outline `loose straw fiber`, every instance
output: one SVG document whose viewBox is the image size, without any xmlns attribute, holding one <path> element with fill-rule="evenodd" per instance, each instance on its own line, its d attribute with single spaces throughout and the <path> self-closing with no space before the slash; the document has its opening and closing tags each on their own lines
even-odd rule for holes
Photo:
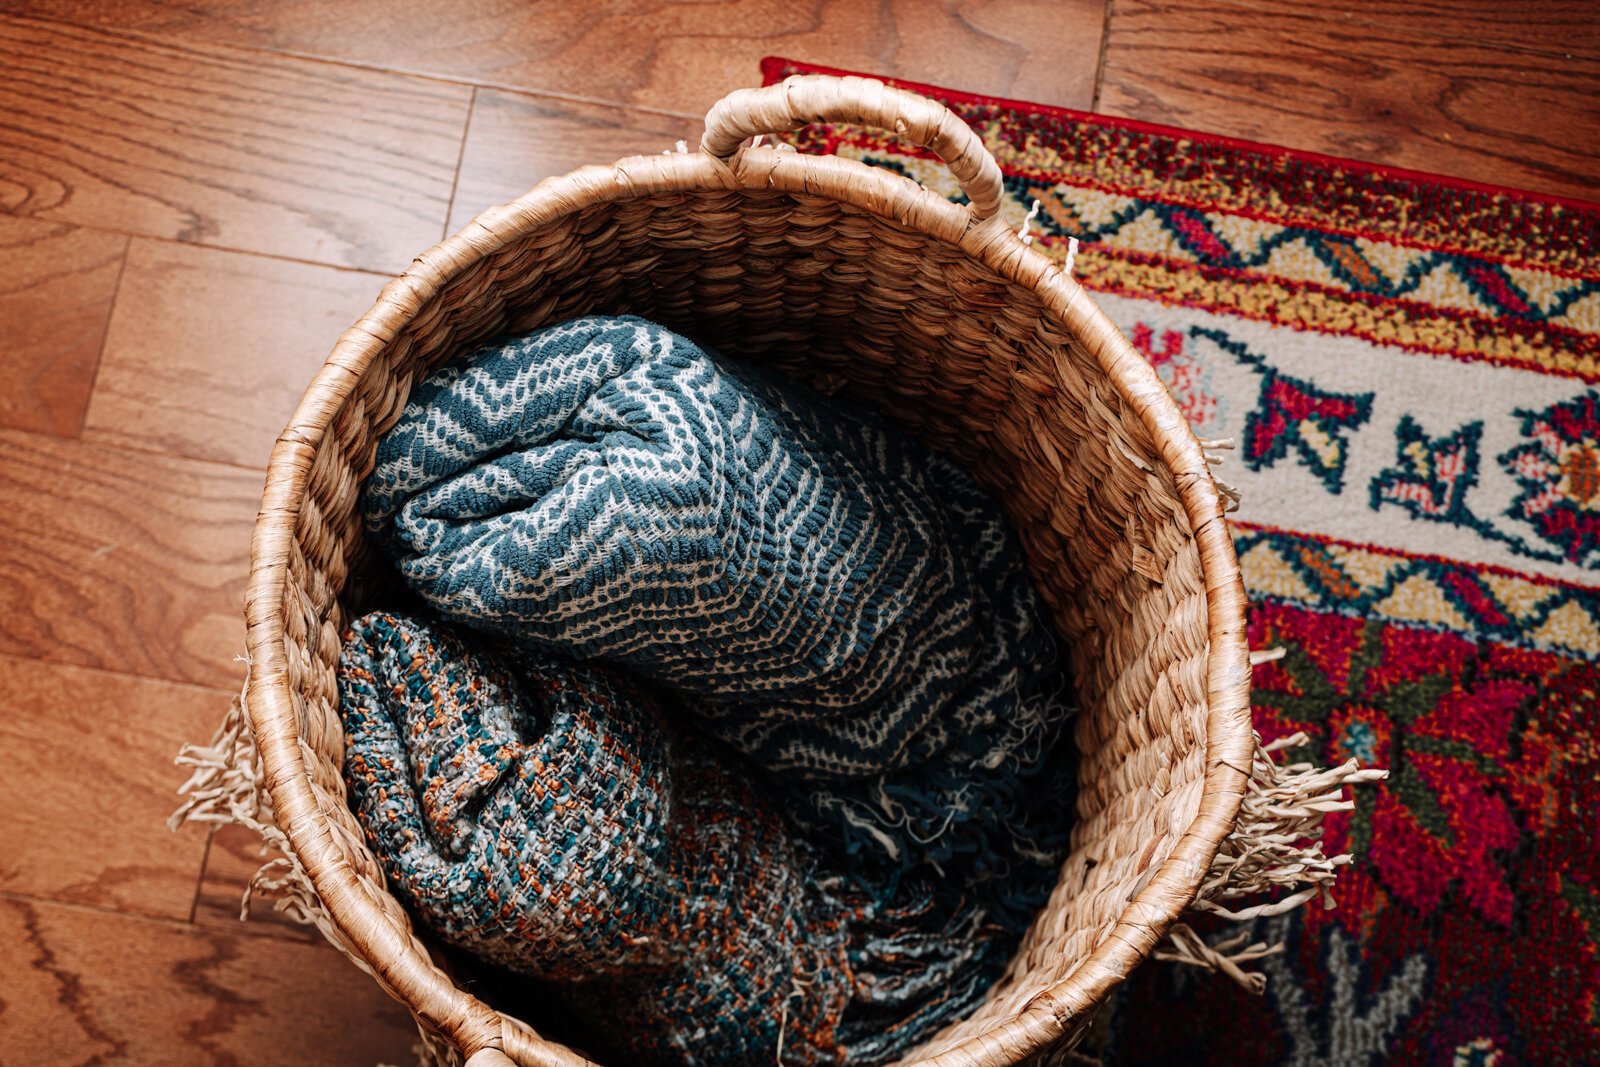
<svg viewBox="0 0 1600 1067">
<path fill-rule="evenodd" d="M 447 358 L 498 335 L 592 313 L 631 313 L 876 403 L 905 429 L 965 464 L 1005 505 L 1071 657 L 1082 706 L 1074 734 L 1082 758 L 1072 854 L 1007 973 L 980 1009 L 905 1061 L 931 1067 L 989 1067 L 1023 1062 L 1069 1045 L 1116 985 L 1155 949 L 1198 893 L 1228 901 L 1229 872 L 1261 883 L 1262 852 L 1240 844 L 1255 831 L 1236 825 L 1248 782 L 1263 775 L 1250 726 L 1244 594 L 1217 487 L 1202 449 L 1154 373 L 1072 279 L 1024 243 L 999 216 L 1001 172 L 978 138 L 939 104 L 862 78 L 796 77 L 771 88 L 735 92 L 711 110 L 700 151 L 632 158 L 548 180 L 425 253 L 340 340 L 275 446 L 256 528 L 247 605 L 250 676 L 242 704 L 216 745 L 190 753 L 197 770 L 189 817 L 242 820 L 266 831 L 291 857 L 269 872 L 296 913 L 315 923 L 418 1017 L 430 1059 L 484 1066 L 588 1063 L 454 984 L 387 889 L 345 800 L 335 674 L 341 628 L 376 598 L 384 580 L 362 535 L 356 500 L 379 438 L 397 419 L 412 385 Z M 968 193 L 971 206 L 959 206 L 898 175 L 839 159 L 743 145 L 746 138 L 818 120 L 882 126 L 943 156 Z M 1166 952 L 1212 966 L 1233 967 L 1189 935 Z"/>
</svg>

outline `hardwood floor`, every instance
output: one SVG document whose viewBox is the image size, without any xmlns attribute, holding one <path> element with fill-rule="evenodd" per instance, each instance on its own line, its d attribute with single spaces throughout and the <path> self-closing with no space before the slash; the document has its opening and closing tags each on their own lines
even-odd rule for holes
<svg viewBox="0 0 1600 1067">
<path fill-rule="evenodd" d="M 18 1065 L 123 1063 L 167 1067 L 207 1064 L 360 1064 L 409 1062 L 414 1029 L 375 984 L 329 946 L 247 934 L 243 929 L 161 921 L 31 899 L 0 896 L 0 940 L 8 956 L 0 990 L 7 1004 L 6 1056 Z"/>
<path fill-rule="evenodd" d="M 1089 106 L 1104 14 L 1104 0 L 885 0 L 696 0 L 689 2 L 576 3 L 569 0 L 420 0 L 402 5 L 379 0 L 121 0 L 90 4 L 75 0 L 22 0 L 7 5 L 15 11 L 180 39 L 315 56 L 370 66 L 440 75 L 462 81 L 648 107 L 699 117 L 729 88 L 750 83 L 758 59 L 770 54 L 792 55 L 839 66 L 1067 106 Z"/>
<path fill-rule="evenodd" d="M 257 468 L 265 466 L 271 447 L 334 339 L 370 306 L 386 278 L 379 275 L 140 238 L 132 240 L 118 301 L 107 332 L 99 372 L 82 432 L 85 441 Z"/>
<path fill-rule="evenodd" d="M 1343 0 L 1325 16 L 1329 24 L 1382 26 L 1396 32 L 1438 40 L 1470 41 L 1481 45 L 1567 57 L 1600 57 L 1600 18 L 1590 0 L 1409 0 L 1401 5 L 1390 0 Z M 1285 7 L 1267 0 L 1230 0 L 1239 6 L 1270 11 Z"/>
<path fill-rule="evenodd" d="M 0 394 L 0 426 L 73 437 L 81 427 L 128 242 L 127 236 L 54 223 L 0 215 L 0 253 L 9 268 L 0 279 L 0 323 L 4 324 L 5 341 L 0 347 L 0 375 L 10 386 Z"/>
<path fill-rule="evenodd" d="M 681 116 L 480 88 L 476 93 L 471 122 L 464 144 L 449 229 L 453 233 L 483 209 L 516 198 L 543 178 L 562 174 L 587 163 L 634 154 L 652 154 L 671 147 L 681 138 L 697 145 L 704 123 Z"/>
<path fill-rule="evenodd" d="M 1311 5 L 1244 6 L 1224 0 L 1116 0 L 1102 71 L 1100 110 L 1115 114 L 1509 185 L 1575 196 L 1593 196 L 1600 169 L 1600 55 L 1551 53 L 1479 44 L 1465 37 L 1432 37 L 1381 23 L 1334 21 Z"/>
<path fill-rule="evenodd" d="M 442 234 L 471 91 L 459 85 L 257 52 L 145 39 L 50 22 L 0 17 L 0 110 L 14 117 L 0 126 L 0 205 L 13 215 L 77 223 L 124 232 L 349 266 L 395 271 Z"/>
<path fill-rule="evenodd" d="M 251 531 L 261 489 L 261 474 L 252 470 L 12 431 L 0 433 L 0 653 L 133 675 L 235 690 L 239 682 L 240 618 Z"/>
<path fill-rule="evenodd" d="M 1418 0 L 1400 7 L 1376 0 L 1321 7 L 1254 0 L 653 0 L 605 5 L 547 0 L 0 0 L 0 376 L 0 668 L 10 680 L 0 713 L 0 1064 L 367 1064 L 410 1060 L 406 1014 L 325 944 L 257 904 L 250 924 L 237 923 L 240 890 L 261 860 L 248 834 L 165 830 L 182 772 L 171 763 L 180 742 L 207 738 L 240 680 L 241 598 L 264 461 L 273 438 L 335 338 L 413 256 L 484 208 L 577 165 L 698 140 L 700 114 L 726 90 L 758 81 L 757 60 L 770 54 L 1269 141 L 1590 198 L 1600 184 L 1600 22 L 1587 0 Z"/>
<path fill-rule="evenodd" d="M 181 921 L 188 920 L 195 904 L 197 873 L 207 850 L 203 833 L 168 833 L 163 822 L 172 809 L 173 755 L 186 740 L 206 736 L 215 726 L 216 708 L 227 696 L 211 689 L 0 654 L 8 694 L 0 726 L 0 810 L 6 811 L 6 859 L 0 866 L 0 891 Z M 84 780 L 96 783 L 92 789 L 73 787 Z"/>
</svg>

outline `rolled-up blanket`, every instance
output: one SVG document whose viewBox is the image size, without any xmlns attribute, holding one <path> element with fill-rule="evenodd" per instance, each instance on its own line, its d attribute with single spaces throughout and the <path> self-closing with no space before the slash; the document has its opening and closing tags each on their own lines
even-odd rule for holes
<svg viewBox="0 0 1600 1067">
<path fill-rule="evenodd" d="M 544 993 L 564 1000 L 585 1045 L 615 1063 L 650 1065 L 871 1064 L 894 1058 L 976 1003 L 1016 939 L 982 927 L 979 913 L 914 884 L 892 913 L 882 913 L 797 845 L 765 793 L 743 776 L 738 758 L 682 731 L 657 702 L 621 673 L 496 643 L 464 641 L 447 626 L 417 617 L 379 613 L 363 617 L 346 636 L 339 667 L 340 707 L 347 738 L 345 773 L 355 811 L 392 889 L 416 917 L 447 941 L 524 976 L 553 983 Z"/>
<path fill-rule="evenodd" d="M 995 505 L 959 467 L 855 407 L 823 400 L 803 387 L 736 363 L 638 318 L 583 318 L 492 345 L 449 365 L 415 388 L 399 421 L 381 442 L 364 501 L 370 531 L 391 552 L 408 583 L 447 617 L 539 647 L 620 665 L 696 698 L 689 705 L 711 731 L 796 786 L 800 817 L 892 884 L 898 873 L 929 862 L 982 893 L 994 918 L 1017 926 L 1040 904 L 1067 846 L 1069 777 L 1053 754 L 1067 710 L 1066 688 L 1053 637 L 1015 538 Z"/>
</svg>

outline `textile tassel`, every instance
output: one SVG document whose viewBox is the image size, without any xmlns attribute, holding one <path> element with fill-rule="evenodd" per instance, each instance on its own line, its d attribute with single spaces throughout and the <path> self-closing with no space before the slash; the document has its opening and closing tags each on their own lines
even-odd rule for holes
<svg viewBox="0 0 1600 1067">
<path fill-rule="evenodd" d="M 1236 440 L 1231 437 L 1212 439 L 1198 439 L 1208 466 L 1220 467 L 1224 461 L 1223 451 L 1233 451 L 1236 447 Z M 1224 500 L 1224 513 L 1236 512 L 1242 502 L 1239 490 L 1213 473 L 1212 478 Z"/>
</svg>

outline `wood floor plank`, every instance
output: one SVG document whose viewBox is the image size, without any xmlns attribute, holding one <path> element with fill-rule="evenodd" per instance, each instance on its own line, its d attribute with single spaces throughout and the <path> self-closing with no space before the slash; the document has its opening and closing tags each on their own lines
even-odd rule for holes
<svg viewBox="0 0 1600 1067">
<path fill-rule="evenodd" d="M 586 164 L 609 163 L 627 155 L 660 153 L 681 139 L 696 147 L 704 126 L 699 120 L 616 107 L 571 102 L 549 97 L 482 89 L 477 93 L 462 157 L 449 229 L 455 233 L 483 209 L 519 197 L 544 178 L 559 175 Z"/>
<path fill-rule="evenodd" d="M 1430 40 L 1375 26 L 1340 26 L 1317 9 L 1284 7 L 1248 12 L 1221 0 L 1118 0 L 1112 12 L 1099 109 L 1111 114 L 1278 143 L 1365 160 L 1561 194 L 1593 197 L 1600 188 L 1600 60 L 1555 58 L 1456 41 Z"/>
<path fill-rule="evenodd" d="M 355 267 L 395 272 L 440 238 L 471 92 L 462 86 L 246 51 L 146 40 L 47 22 L 0 17 L 0 114 L 0 209 L 17 214 Z"/>
<path fill-rule="evenodd" d="M 189 1067 L 196 1064 L 261 1067 L 291 1064 L 319 1067 L 415 1062 L 410 1047 L 416 1033 L 406 1013 L 367 976 L 329 947 L 8 897 L 0 899 L 0 1055 L 6 1064 L 46 1065 L 126 1063 L 152 1067 Z"/>
<path fill-rule="evenodd" d="M 1436 39 L 1469 40 L 1488 46 L 1534 51 L 1559 56 L 1600 57 L 1600 14 L 1592 0 L 1409 0 L 1401 5 L 1390 0 L 1345 0 L 1321 10 L 1324 16 L 1334 22 L 1383 26 L 1394 31 Z M 1270 10 L 1282 6 L 1269 0 L 1230 0 L 1238 5 Z"/>
<path fill-rule="evenodd" d="M 279 853 L 264 850 L 260 836 L 242 826 L 231 825 L 218 828 L 212 835 L 193 911 L 196 923 L 215 925 L 226 929 L 314 942 L 321 939 L 314 927 L 299 924 L 274 909 L 275 900 L 262 894 L 251 894 L 247 921 L 241 922 L 240 915 L 244 892 L 253 876 Z"/>
<path fill-rule="evenodd" d="M 135 238 L 107 337 L 96 386 L 85 422 L 85 440 L 262 468 L 298 399 L 341 333 L 373 303 L 386 279 L 377 275 Z"/>
<path fill-rule="evenodd" d="M 128 451 L 14 431 L 0 431 L 0 653 L 237 690 L 242 668 L 234 661 L 243 646 L 242 596 L 248 568 L 250 535 L 261 491 L 262 474 L 241 468 Z"/>
<path fill-rule="evenodd" d="M 183 743 L 208 739 L 227 708 L 228 696 L 217 691 L 0 655 L 0 671 L 7 681 L 0 702 L 0 811 L 5 811 L 4 859 L 0 861 L 0 890 L 181 920 L 189 918 L 207 840 L 197 829 L 174 834 L 164 823 L 178 801 L 175 791 L 185 776 L 172 760 Z"/>
<path fill-rule="evenodd" d="M 80 431 L 128 238 L 55 223 L 0 216 L 0 254 L 7 267 L 0 275 L 0 382 L 0 426 L 73 437 Z"/>
<path fill-rule="evenodd" d="M 532 90 L 565 93 L 699 116 L 729 90 L 758 82 L 757 60 L 770 53 L 984 93 L 1085 108 L 1091 103 L 1106 0 L 1060 0 L 1046 7 L 1030 0 L 752 0 L 681 2 L 650 0 L 625 5 L 573 3 L 562 0 L 420 0 L 400 5 L 384 0 L 109 0 L 89 5 L 75 0 L 13 0 L 22 11 L 165 35 L 321 56 Z"/>
</svg>

